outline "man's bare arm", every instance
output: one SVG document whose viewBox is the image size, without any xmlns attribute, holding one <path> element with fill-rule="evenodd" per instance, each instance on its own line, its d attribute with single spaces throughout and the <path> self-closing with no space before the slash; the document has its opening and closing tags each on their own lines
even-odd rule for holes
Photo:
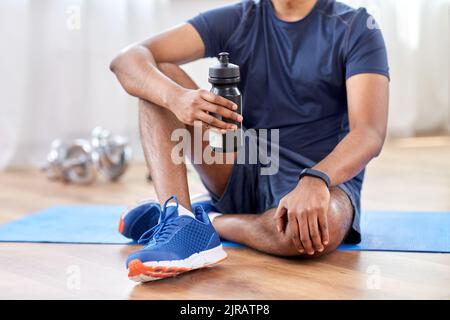
<svg viewBox="0 0 450 320">
<path fill-rule="evenodd" d="M 360 74 L 347 79 L 348 111 L 349 115 L 350 131 L 348 135 L 341 141 L 331 153 L 313 168 L 327 173 L 330 178 L 332 185 L 338 185 L 351 179 L 359 173 L 369 162 L 380 153 L 386 136 L 387 120 L 388 116 L 389 82 L 385 76 L 373 74 Z"/>
<path fill-rule="evenodd" d="M 116 75 L 123 88 L 131 95 L 150 101 L 162 106 L 167 107 L 175 93 L 181 93 L 182 88 L 159 71 L 156 66 L 159 63 L 167 62 L 176 64 L 180 64 L 198 59 L 203 56 L 204 48 L 203 43 L 198 34 L 190 24 L 184 24 L 139 43 L 131 45 L 120 52 L 111 63 L 110 68 Z"/>
<path fill-rule="evenodd" d="M 330 177 L 331 185 L 335 186 L 351 179 L 355 176 L 367 165 L 369 161 L 380 153 L 385 139 L 388 113 L 389 81 L 385 76 L 373 74 L 361 74 L 349 78 L 347 82 L 348 106 L 350 132 L 336 147 L 330 154 L 317 164 L 314 168 L 324 172 Z M 281 200 L 274 217 L 279 231 L 289 233 L 295 246 L 301 253 L 305 252 L 311 255 L 316 251 L 322 252 L 329 241 L 327 214 L 330 201 L 330 192 L 324 182 L 318 178 L 305 176 L 292 191 Z M 284 225 L 285 215 L 288 215 L 288 225 Z"/>
<path fill-rule="evenodd" d="M 158 70 L 158 64 L 164 63 L 181 64 L 199 59 L 204 56 L 204 44 L 198 33 L 192 25 L 186 23 L 122 50 L 111 63 L 110 68 L 116 75 L 123 88 L 131 95 L 154 103 L 170 110 L 184 123 L 193 125 L 196 120 L 221 130 L 238 128 L 236 126 L 219 120 L 209 114 L 211 112 L 219 114 L 226 118 L 238 121 L 242 121 L 241 117 L 233 111 L 238 107 L 229 100 L 216 96 L 205 90 L 190 90 L 182 87 L 173 81 Z"/>
</svg>

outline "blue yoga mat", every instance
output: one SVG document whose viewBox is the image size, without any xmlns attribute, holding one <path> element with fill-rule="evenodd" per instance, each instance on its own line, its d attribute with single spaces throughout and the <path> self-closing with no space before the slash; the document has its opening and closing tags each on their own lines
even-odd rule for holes
<svg viewBox="0 0 450 320">
<path fill-rule="evenodd" d="M 117 230 L 119 218 L 125 207 L 119 206 L 79 205 L 75 206 L 54 206 L 0 226 L 0 242 L 27 242 L 60 243 L 111 244 L 133 244 L 130 240 L 122 236 Z M 450 212 L 413 212 L 367 211 L 362 214 L 361 224 L 362 232 L 362 243 L 355 245 L 343 244 L 339 250 L 403 251 L 424 252 L 433 252 L 450 253 Z M 225 242 L 225 246 L 240 246 L 234 243 Z"/>
</svg>

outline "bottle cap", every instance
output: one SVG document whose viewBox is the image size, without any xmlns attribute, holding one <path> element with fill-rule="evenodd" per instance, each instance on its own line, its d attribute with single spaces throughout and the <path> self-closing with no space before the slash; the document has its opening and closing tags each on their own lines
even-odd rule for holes
<svg viewBox="0 0 450 320">
<path fill-rule="evenodd" d="M 221 84 L 236 83 L 240 81 L 240 71 L 238 66 L 229 62 L 229 52 L 221 52 L 218 57 L 219 63 L 209 68 L 209 82 L 215 84 Z"/>
</svg>

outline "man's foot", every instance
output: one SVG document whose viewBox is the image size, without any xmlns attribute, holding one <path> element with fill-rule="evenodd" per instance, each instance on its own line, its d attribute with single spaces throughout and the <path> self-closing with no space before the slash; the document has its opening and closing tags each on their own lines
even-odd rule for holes
<svg viewBox="0 0 450 320">
<path fill-rule="evenodd" d="M 125 212 L 120 219 L 119 226 L 119 232 L 128 238 L 138 241 L 141 237 L 143 233 L 157 225 L 160 217 L 161 209 L 159 203 L 155 200 L 146 200 L 139 203 L 134 207 Z M 199 194 L 191 198 L 193 212 L 195 212 L 197 207 L 202 207 L 205 212 L 209 213 L 216 210 L 211 203 L 211 199 L 208 194 Z M 143 239 L 139 243 L 145 243 Z"/>
<path fill-rule="evenodd" d="M 140 202 L 135 206 L 123 213 L 120 219 L 119 224 L 119 232 L 126 237 L 137 241 L 141 238 L 142 234 L 151 228 L 157 225 L 160 217 L 161 211 L 159 203 L 155 200 L 145 200 Z"/>
<path fill-rule="evenodd" d="M 174 276 L 189 271 L 214 265 L 225 259 L 227 255 L 223 249 L 218 235 L 210 222 L 207 214 L 201 206 L 197 206 L 193 213 L 178 204 L 176 197 L 173 196 L 167 200 L 161 213 L 160 222 L 142 235 L 140 242 L 149 241 L 145 248 L 130 255 L 127 260 L 128 275 L 130 279 L 139 282 L 145 282 Z M 169 202 L 174 199 L 174 203 Z"/>
</svg>

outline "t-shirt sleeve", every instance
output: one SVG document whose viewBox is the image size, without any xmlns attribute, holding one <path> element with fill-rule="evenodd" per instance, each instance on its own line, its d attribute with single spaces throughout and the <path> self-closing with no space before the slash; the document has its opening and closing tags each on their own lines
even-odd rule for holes
<svg viewBox="0 0 450 320">
<path fill-rule="evenodd" d="M 241 20 L 243 8 L 242 2 L 237 4 L 229 5 L 210 10 L 199 14 L 193 18 L 187 21 L 189 23 L 196 29 L 204 43 L 205 47 L 205 57 L 216 57 L 220 52 L 224 51 L 229 40 L 238 26 Z"/>
<path fill-rule="evenodd" d="M 384 75 L 389 78 L 389 69 L 386 48 L 382 33 L 372 16 L 367 13 L 365 9 L 361 9 L 357 11 L 348 31 L 346 46 L 346 52 L 345 63 L 346 71 L 345 75 L 347 79 L 354 75 L 364 73 L 375 73 Z"/>
</svg>

